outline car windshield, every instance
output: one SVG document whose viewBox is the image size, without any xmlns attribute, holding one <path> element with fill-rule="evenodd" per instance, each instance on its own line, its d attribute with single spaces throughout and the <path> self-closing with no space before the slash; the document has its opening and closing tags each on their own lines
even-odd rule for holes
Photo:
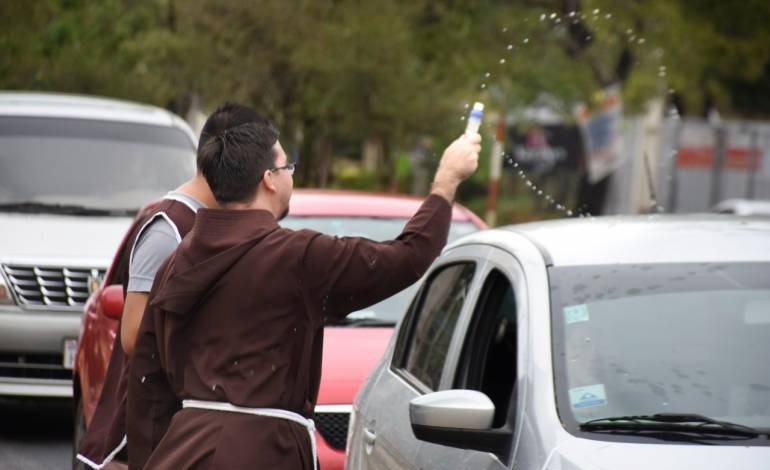
<svg viewBox="0 0 770 470">
<path fill-rule="evenodd" d="M 15 210 L 53 212 L 74 207 L 131 213 L 186 181 L 195 173 L 195 144 L 183 131 L 173 128 L 121 122 L 29 117 L 0 117 L 0 210 L 9 211 Z"/>
<path fill-rule="evenodd" d="M 759 429 L 770 429 L 770 324 L 770 263 L 709 264 L 687 264 L 554 267 L 550 269 L 555 376 L 559 414 L 571 432 L 583 423 L 604 418 L 639 422 L 630 418 L 663 414 L 691 414 L 712 419 Z"/>
<path fill-rule="evenodd" d="M 383 241 L 392 239 L 399 235 L 407 223 L 408 218 L 360 217 L 337 216 L 317 217 L 290 216 L 280 221 L 283 227 L 295 230 L 308 229 L 335 236 L 342 237 L 360 236 L 377 241 Z M 363 310 L 351 313 L 343 323 L 357 325 L 394 325 L 404 314 L 420 283 L 416 283 L 399 293 Z M 461 221 L 453 221 L 450 227 L 448 242 L 461 236 L 478 230 L 471 222 Z"/>
</svg>

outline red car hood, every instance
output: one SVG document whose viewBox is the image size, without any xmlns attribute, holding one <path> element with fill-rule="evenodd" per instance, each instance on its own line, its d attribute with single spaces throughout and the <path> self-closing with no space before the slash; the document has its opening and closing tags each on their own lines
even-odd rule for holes
<svg viewBox="0 0 770 470">
<path fill-rule="evenodd" d="M 326 327 L 324 334 L 324 347 L 322 373 L 318 400 L 318 404 L 352 404 L 355 396 L 361 386 L 383 354 L 395 329 L 388 327 Z"/>
</svg>

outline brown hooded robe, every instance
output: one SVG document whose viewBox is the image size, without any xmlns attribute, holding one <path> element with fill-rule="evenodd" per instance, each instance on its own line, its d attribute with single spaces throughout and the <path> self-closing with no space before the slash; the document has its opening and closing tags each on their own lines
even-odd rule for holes
<svg viewBox="0 0 770 470">
<path fill-rule="evenodd" d="M 181 399 L 217 401 L 250 408 L 281 408 L 312 418 L 320 381 L 324 323 L 383 300 L 417 281 L 446 244 L 452 206 L 440 196 L 430 195 L 396 240 L 380 243 L 361 238 L 337 238 L 306 230 L 294 231 L 280 228 L 271 212 L 256 210 L 199 210 L 192 231 L 158 272 L 131 362 L 128 401 L 129 466 L 132 470 L 235 469 L 313 469 L 311 446 L 306 428 L 284 419 L 229 412 L 185 408 L 175 413 L 167 405 Z M 147 445 L 139 449 L 133 435 L 142 435 Z"/>
</svg>

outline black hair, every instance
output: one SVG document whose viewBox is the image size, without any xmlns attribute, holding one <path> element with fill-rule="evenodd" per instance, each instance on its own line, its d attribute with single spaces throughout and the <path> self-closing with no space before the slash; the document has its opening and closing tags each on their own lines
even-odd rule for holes
<svg viewBox="0 0 770 470">
<path fill-rule="evenodd" d="M 209 116 L 201 132 L 197 154 L 197 166 L 207 181 L 218 203 L 243 202 L 252 199 L 265 171 L 275 166 L 275 154 L 273 148 L 278 139 L 279 132 L 268 119 L 248 107 L 235 103 L 228 102 L 220 106 Z"/>
</svg>

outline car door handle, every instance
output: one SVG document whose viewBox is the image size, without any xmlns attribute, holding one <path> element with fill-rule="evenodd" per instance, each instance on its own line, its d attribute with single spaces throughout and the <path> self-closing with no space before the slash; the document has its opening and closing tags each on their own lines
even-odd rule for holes
<svg viewBox="0 0 770 470">
<path fill-rule="evenodd" d="M 375 442 L 376 438 L 376 433 L 372 430 L 368 428 L 363 428 L 363 436 L 365 444 L 369 446 L 373 446 Z"/>
</svg>

